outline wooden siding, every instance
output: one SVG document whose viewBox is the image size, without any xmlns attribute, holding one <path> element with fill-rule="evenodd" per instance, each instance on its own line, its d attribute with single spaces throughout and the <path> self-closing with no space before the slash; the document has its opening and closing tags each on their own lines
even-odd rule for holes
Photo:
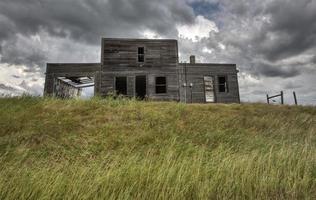
<svg viewBox="0 0 316 200">
<path fill-rule="evenodd" d="M 182 102 L 205 103 L 204 77 L 205 76 L 214 76 L 214 88 L 215 102 L 222 103 L 240 103 L 239 92 L 237 74 L 238 72 L 236 68 L 236 65 L 232 64 L 216 64 L 208 63 L 210 64 L 204 63 L 206 64 L 179 64 L 179 81 L 180 89 L 179 87 L 180 95 L 180 99 Z M 219 92 L 218 85 L 218 76 L 226 76 L 227 78 L 228 92 L 226 93 Z M 191 91 L 190 87 L 183 87 L 183 85 L 187 80 L 187 85 L 193 82 L 192 93 L 192 100 L 191 97 Z M 184 96 L 186 92 L 186 97 Z"/>
<path fill-rule="evenodd" d="M 140 39 L 102 39 L 101 74 L 101 93 L 104 95 L 114 92 L 114 80 L 116 76 L 126 76 L 128 79 L 127 84 L 128 96 L 135 96 L 135 77 L 139 75 L 145 75 L 147 82 L 146 91 L 148 98 L 160 100 L 174 100 L 179 101 L 178 78 L 177 64 L 178 62 L 178 46 L 176 40 L 162 40 Z M 167 80 L 167 94 L 155 94 L 155 76 L 165 76 Z M 145 58 L 144 62 L 138 62 L 138 47 L 144 47 L 144 52 Z"/>
<path fill-rule="evenodd" d="M 131 97 L 135 97 L 135 77 L 142 75 L 146 76 L 146 96 L 151 99 L 162 100 L 172 100 L 185 102 L 204 103 L 205 99 L 204 76 L 210 76 L 214 77 L 214 92 L 215 102 L 226 103 L 240 103 L 236 64 L 198 63 L 178 64 L 178 45 L 176 40 L 137 39 L 119 39 L 103 38 L 101 44 L 101 63 L 71 63 L 47 64 L 47 69 L 45 83 L 44 94 L 49 95 L 53 93 L 54 78 L 61 76 L 94 76 L 95 80 L 95 94 L 99 94 L 103 96 L 114 93 L 115 89 L 115 77 L 122 76 L 127 76 L 127 96 Z M 160 76 L 166 77 L 167 87 L 167 94 L 156 94 L 155 89 L 155 78 Z M 218 76 L 223 76 L 227 77 L 228 92 L 220 93 L 218 87 Z M 144 47 L 144 62 L 138 62 L 138 47 Z M 192 91 L 190 87 L 182 87 L 185 82 L 193 84 Z"/>
</svg>

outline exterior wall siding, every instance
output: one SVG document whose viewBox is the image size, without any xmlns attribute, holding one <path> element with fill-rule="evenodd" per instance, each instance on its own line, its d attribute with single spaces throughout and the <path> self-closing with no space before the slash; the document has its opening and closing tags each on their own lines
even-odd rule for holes
<svg viewBox="0 0 316 200">
<path fill-rule="evenodd" d="M 119 39 L 103 38 L 101 44 L 101 63 L 87 63 L 83 64 L 77 63 L 62 63 L 58 64 L 54 63 L 47 64 L 44 91 L 44 95 L 49 95 L 53 94 L 53 87 L 55 78 L 63 76 L 93 76 L 95 83 L 95 94 L 106 96 L 115 92 L 115 77 L 123 76 L 127 78 L 127 97 L 135 97 L 136 93 L 135 83 L 136 81 L 136 76 L 146 76 L 146 98 L 158 100 L 168 100 L 197 103 L 206 103 L 205 95 L 204 76 L 210 76 L 214 77 L 214 94 L 215 102 L 222 103 L 240 103 L 238 80 L 237 75 L 238 71 L 235 64 L 193 63 L 179 63 L 178 56 L 178 45 L 176 40 L 137 39 Z M 166 93 L 162 94 L 156 94 L 156 78 L 161 76 L 166 77 L 167 89 Z M 227 77 L 228 92 L 219 92 L 218 81 L 218 76 L 223 76 Z M 138 47 L 144 47 L 144 62 L 138 62 Z M 193 84 L 192 88 L 183 86 L 184 83 Z"/>
<path fill-rule="evenodd" d="M 146 92 L 148 98 L 159 100 L 172 100 L 179 101 L 177 65 L 178 61 L 178 48 L 176 40 L 155 40 L 133 39 L 102 39 L 101 74 L 101 92 L 104 96 L 115 91 L 115 77 L 120 76 L 127 76 L 127 96 L 135 96 L 135 77 L 142 75 L 146 76 L 147 83 Z M 167 80 L 167 94 L 155 94 L 155 77 L 159 76 L 165 76 Z M 138 62 L 138 47 L 144 47 L 144 62 Z"/>
<path fill-rule="evenodd" d="M 214 88 L 215 102 L 222 103 L 240 103 L 239 90 L 237 76 L 237 72 L 236 65 L 232 64 L 179 64 L 179 68 L 180 74 L 179 78 L 180 88 L 180 98 L 182 102 L 205 103 L 204 76 L 212 76 L 214 79 Z M 219 92 L 218 81 L 218 76 L 226 76 L 227 78 L 228 92 Z M 191 82 L 193 85 L 192 89 L 189 87 L 182 87 L 185 82 L 188 86 Z"/>
</svg>

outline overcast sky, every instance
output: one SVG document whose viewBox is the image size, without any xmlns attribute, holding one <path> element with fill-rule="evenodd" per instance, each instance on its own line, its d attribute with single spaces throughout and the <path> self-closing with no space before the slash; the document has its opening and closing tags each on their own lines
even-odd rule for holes
<svg viewBox="0 0 316 200">
<path fill-rule="evenodd" d="M 52 0 L 0 0 L 0 92 L 18 93 L 23 90 L 35 95 L 41 95 L 43 91 L 44 75 L 46 62 L 100 62 L 100 47 L 101 37 L 163 38 L 178 39 L 179 45 L 180 61 L 187 61 L 190 54 L 196 55 L 198 62 L 236 63 L 239 69 L 239 79 L 241 100 L 245 102 L 265 101 L 265 93 L 274 94 L 284 89 L 286 103 L 293 103 L 292 91 L 296 91 L 299 103 L 304 104 L 316 104 L 316 0 L 241 0 L 237 1 L 225 0 Z"/>
</svg>

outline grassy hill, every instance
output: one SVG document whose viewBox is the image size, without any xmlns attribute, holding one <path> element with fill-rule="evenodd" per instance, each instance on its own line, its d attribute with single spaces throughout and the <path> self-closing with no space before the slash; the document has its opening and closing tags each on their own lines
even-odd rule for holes
<svg viewBox="0 0 316 200">
<path fill-rule="evenodd" d="M 21 98 L 4 98 L 0 100 L 0 199 L 211 199 L 316 199 L 316 107 L 275 106 L 261 104 L 229 105 L 220 104 L 204 105 L 188 105 L 171 102 L 140 102 L 133 100 L 94 99 L 90 100 L 63 100 L 25 97 Z"/>
</svg>

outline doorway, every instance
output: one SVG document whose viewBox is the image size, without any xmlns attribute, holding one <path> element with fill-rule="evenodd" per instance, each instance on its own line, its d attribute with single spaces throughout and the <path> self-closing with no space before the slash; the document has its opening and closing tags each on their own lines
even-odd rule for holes
<svg viewBox="0 0 316 200">
<path fill-rule="evenodd" d="M 135 87 L 135 94 L 136 98 L 140 99 L 144 99 L 146 95 L 146 76 L 144 75 L 140 75 L 142 76 L 136 76 Z"/>
<path fill-rule="evenodd" d="M 214 87 L 214 78 L 211 76 L 204 76 L 204 80 L 205 94 L 205 102 L 215 102 Z"/>
<path fill-rule="evenodd" d="M 116 77 L 115 80 L 115 90 L 117 95 L 127 95 L 127 77 Z"/>
</svg>

